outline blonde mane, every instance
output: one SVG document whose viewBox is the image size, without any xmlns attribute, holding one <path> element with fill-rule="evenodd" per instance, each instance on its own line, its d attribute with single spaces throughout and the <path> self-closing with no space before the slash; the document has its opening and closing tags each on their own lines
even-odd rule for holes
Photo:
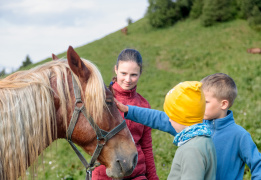
<svg viewBox="0 0 261 180">
<path fill-rule="evenodd" d="M 22 180 L 25 176 L 27 167 L 33 163 L 44 149 L 56 139 L 55 136 L 53 140 L 52 134 L 56 136 L 57 132 L 56 121 L 56 115 L 53 98 L 54 92 L 50 84 L 50 78 L 57 77 L 57 95 L 60 100 L 60 105 L 63 117 L 65 127 L 67 127 L 67 117 L 66 117 L 68 105 L 72 103 L 69 90 L 67 75 L 69 66 L 66 60 L 60 60 L 52 61 L 45 64 L 26 71 L 19 71 L 1 80 L 0 81 L 0 167 L 0 179 L 6 179 L 10 180 L 17 179 L 21 174 Z M 87 111 L 93 116 L 94 122 L 101 118 L 105 101 L 105 94 L 104 85 L 101 74 L 94 64 L 86 60 L 82 60 L 90 71 L 90 76 L 87 83 L 84 94 L 85 104 Z M 74 75 L 79 86 L 82 90 L 78 77 Z"/>
</svg>

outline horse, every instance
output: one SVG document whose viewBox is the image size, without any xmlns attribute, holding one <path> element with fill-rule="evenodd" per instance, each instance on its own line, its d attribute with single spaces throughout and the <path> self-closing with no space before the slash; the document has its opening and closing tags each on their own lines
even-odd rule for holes
<svg viewBox="0 0 261 180">
<path fill-rule="evenodd" d="M 97 67 L 91 62 L 80 57 L 70 45 L 67 51 L 67 59 L 62 59 L 51 61 L 28 70 L 23 71 L 19 71 L 0 80 L 0 180 L 12 180 L 25 177 L 26 173 L 26 169 L 30 166 L 35 167 L 34 163 L 39 155 L 54 141 L 62 138 L 67 139 L 78 145 L 89 155 L 93 155 L 95 150 L 100 144 L 104 145 L 97 156 L 97 161 L 106 166 L 106 172 L 109 177 L 116 178 L 120 178 L 130 175 L 134 169 L 137 163 L 137 151 L 129 129 L 125 126 L 113 134 L 110 139 L 99 139 L 96 130 L 100 128 L 100 132 L 105 132 L 110 131 L 124 122 L 117 108 L 113 98 L 113 94 L 108 90 Z M 74 86 L 78 86 L 79 94 L 77 94 L 82 97 L 81 101 L 77 98 Z M 74 126 L 68 134 L 72 121 L 74 121 Z M 81 113 L 83 108 L 88 113 Z M 77 115 L 73 113 L 80 109 Z M 76 116 L 76 121 L 72 119 Z"/>
<path fill-rule="evenodd" d="M 128 33 L 128 28 L 127 27 L 123 27 L 125 28 L 121 29 L 122 34 L 127 35 Z"/>
<path fill-rule="evenodd" d="M 251 49 L 247 49 L 248 54 L 249 53 L 256 54 L 261 54 L 261 48 L 249 48 Z"/>
</svg>

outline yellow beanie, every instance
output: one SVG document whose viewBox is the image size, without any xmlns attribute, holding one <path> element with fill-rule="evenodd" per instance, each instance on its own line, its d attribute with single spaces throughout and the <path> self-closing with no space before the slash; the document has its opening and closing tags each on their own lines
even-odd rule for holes
<svg viewBox="0 0 261 180">
<path fill-rule="evenodd" d="M 167 114 L 169 118 L 178 123 L 183 125 L 190 126 L 194 124 L 201 123 L 203 122 L 203 120 L 205 109 L 205 97 L 202 90 L 201 89 L 202 83 L 197 81 L 187 81 L 180 83 L 168 92 L 165 98 L 164 106 L 164 110 L 166 114 Z"/>
</svg>

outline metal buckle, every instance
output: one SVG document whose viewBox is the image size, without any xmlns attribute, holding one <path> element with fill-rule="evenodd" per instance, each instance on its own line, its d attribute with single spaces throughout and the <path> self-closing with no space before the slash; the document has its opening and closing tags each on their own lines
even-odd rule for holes
<svg viewBox="0 0 261 180">
<path fill-rule="evenodd" d="M 106 143 L 106 139 L 103 137 L 101 138 L 97 137 L 97 144 L 104 146 Z"/>
<path fill-rule="evenodd" d="M 86 180 L 91 180 L 92 178 L 92 170 L 88 169 L 86 169 Z"/>
</svg>

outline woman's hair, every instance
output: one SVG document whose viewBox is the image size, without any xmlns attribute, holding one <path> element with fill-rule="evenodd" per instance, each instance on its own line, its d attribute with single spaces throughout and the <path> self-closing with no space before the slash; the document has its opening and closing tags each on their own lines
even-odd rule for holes
<svg viewBox="0 0 261 180">
<path fill-rule="evenodd" d="M 222 73 L 215 73 L 217 74 L 213 74 L 206 77 L 201 80 L 202 84 L 202 88 L 203 90 L 212 92 L 216 98 L 220 100 L 225 99 L 229 101 L 229 108 L 233 105 L 235 98 L 236 100 L 237 93 L 237 89 L 236 85 L 234 81 L 231 77 L 226 74 Z"/>
<path fill-rule="evenodd" d="M 119 62 L 122 61 L 126 61 L 124 62 L 131 61 L 136 62 L 140 68 L 140 73 L 142 73 L 142 57 L 138 50 L 132 49 L 125 49 L 123 50 L 122 50 L 118 57 L 116 64 L 116 68 L 118 69 Z"/>
</svg>

